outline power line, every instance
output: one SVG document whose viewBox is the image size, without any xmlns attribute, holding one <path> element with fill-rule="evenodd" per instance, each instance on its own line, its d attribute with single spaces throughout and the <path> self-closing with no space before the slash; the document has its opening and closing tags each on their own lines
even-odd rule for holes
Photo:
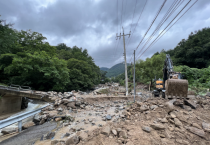
<svg viewBox="0 0 210 145">
<path fill-rule="evenodd" d="M 139 58 L 144 54 L 147 49 L 148 51 L 148 47 L 149 49 L 152 45 L 161 35 L 168 27 L 176 18 L 186 7 L 191 1 L 191 0 L 188 1 L 188 2 L 182 9 L 173 19 L 165 28 L 156 38 L 147 48 L 139 57 Z M 198 0 L 193 4 L 194 5 Z M 184 15 L 186 13 L 185 11 Z M 178 21 L 180 19 L 179 17 Z M 190 6 L 190 8 L 191 8 L 191 7 Z M 187 9 L 187 11 L 188 11 L 188 10 Z"/>
<path fill-rule="evenodd" d="M 132 38 L 133 34 L 135 31 L 137 25 L 140 19 L 146 5 L 148 0 L 146 0 L 146 1 L 141 12 L 137 22 L 135 26 L 133 31 L 131 32 L 131 36 L 127 44 L 125 45 L 129 45 L 130 39 Z M 132 57 L 131 58 L 132 60 Z"/>
<path fill-rule="evenodd" d="M 146 42 L 138 54 L 139 55 L 145 47 L 154 36 L 158 31 L 161 27 L 166 21 L 180 5 L 178 4 L 182 1 L 180 0 L 179 1 L 178 3 L 178 0 L 177 0 L 173 2 L 171 6 L 163 17 L 162 19 L 156 28 L 147 40 L 142 43 Z"/>
<path fill-rule="evenodd" d="M 191 7 L 199 0 L 197 0 L 183 13 L 170 27 L 163 33 L 164 34 L 160 36 L 157 40 L 157 41 L 156 41 L 152 44 L 153 46 L 166 32 L 179 20 Z"/>
<path fill-rule="evenodd" d="M 158 16 L 164 5 L 167 0 L 164 0 L 164 1 L 159 10 L 153 21 L 150 26 L 146 32 L 144 36 L 141 40 L 136 49 L 137 50 L 143 40 L 152 26 Z"/>
</svg>

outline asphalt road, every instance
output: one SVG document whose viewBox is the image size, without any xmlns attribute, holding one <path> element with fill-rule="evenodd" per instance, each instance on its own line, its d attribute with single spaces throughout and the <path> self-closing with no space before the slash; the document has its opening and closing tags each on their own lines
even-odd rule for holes
<svg viewBox="0 0 210 145">
<path fill-rule="evenodd" d="M 15 136 L 12 137 L 1 142 L 0 141 L 0 145 L 31 145 L 37 140 L 41 138 L 43 134 L 45 134 L 51 131 L 56 128 L 57 124 L 56 122 L 49 122 L 45 123 L 46 124 L 31 127 L 28 129 L 27 129 L 20 133 Z"/>
</svg>

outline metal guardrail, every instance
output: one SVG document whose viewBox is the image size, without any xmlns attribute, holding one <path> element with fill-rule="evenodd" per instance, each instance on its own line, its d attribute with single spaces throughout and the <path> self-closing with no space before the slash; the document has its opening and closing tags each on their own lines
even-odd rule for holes
<svg viewBox="0 0 210 145">
<path fill-rule="evenodd" d="M 14 116 L 0 121 L 0 129 L 3 128 L 4 128 L 17 122 L 18 122 L 18 131 L 21 132 L 22 128 L 22 120 L 27 118 L 40 112 L 41 112 L 42 109 L 50 105 L 48 104 L 44 106 L 35 110 L 30 111 Z"/>
<path fill-rule="evenodd" d="M 33 90 L 32 92 L 31 87 L 27 86 L 22 86 L 11 84 L 11 85 L 7 87 L 7 86 L 0 85 L 0 88 L 3 89 L 7 90 L 18 91 L 18 92 L 21 91 L 31 91 L 32 95 L 33 94 Z"/>
</svg>

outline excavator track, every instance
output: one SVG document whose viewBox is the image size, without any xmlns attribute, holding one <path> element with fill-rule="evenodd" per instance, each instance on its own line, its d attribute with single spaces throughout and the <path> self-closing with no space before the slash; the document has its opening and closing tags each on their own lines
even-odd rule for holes
<svg viewBox="0 0 210 145">
<path fill-rule="evenodd" d="M 165 95 L 167 96 L 171 96 L 171 97 L 175 96 L 178 97 L 176 96 L 183 97 L 187 97 L 188 91 L 188 80 L 182 79 L 168 79 L 165 83 L 165 88 L 166 90 Z"/>
</svg>

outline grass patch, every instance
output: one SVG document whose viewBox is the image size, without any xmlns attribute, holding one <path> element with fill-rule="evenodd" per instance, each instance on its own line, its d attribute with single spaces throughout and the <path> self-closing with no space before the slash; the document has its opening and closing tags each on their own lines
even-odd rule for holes
<svg viewBox="0 0 210 145">
<path fill-rule="evenodd" d="M 4 86 L 8 86 L 8 85 L 1 83 L 0 84 L 0 85 Z"/>
</svg>

